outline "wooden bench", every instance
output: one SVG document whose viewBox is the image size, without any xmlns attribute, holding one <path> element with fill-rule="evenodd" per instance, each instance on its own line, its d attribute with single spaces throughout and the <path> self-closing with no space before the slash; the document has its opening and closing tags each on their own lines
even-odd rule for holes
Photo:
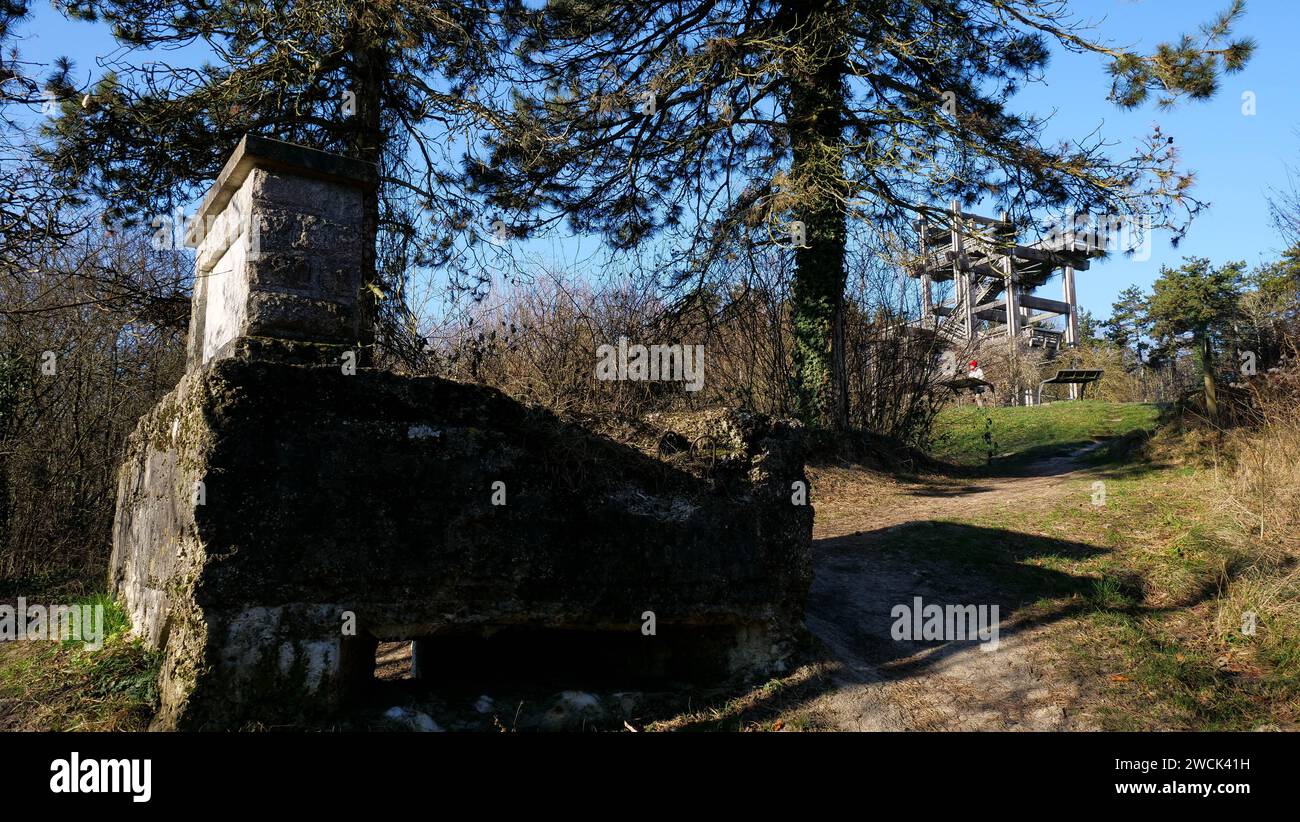
<svg viewBox="0 0 1300 822">
<path fill-rule="evenodd" d="M 1086 390 L 1086 385 L 1098 381 L 1104 374 L 1104 369 L 1059 369 L 1054 377 L 1041 381 L 1037 394 L 1036 404 L 1041 405 L 1043 387 L 1048 384 L 1077 384 L 1081 386 L 1079 399 L 1082 399 Z"/>
</svg>

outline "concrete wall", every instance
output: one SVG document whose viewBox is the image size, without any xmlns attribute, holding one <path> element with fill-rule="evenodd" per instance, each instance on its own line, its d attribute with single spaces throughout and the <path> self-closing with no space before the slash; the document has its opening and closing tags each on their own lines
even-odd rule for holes
<svg viewBox="0 0 1300 822">
<path fill-rule="evenodd" d="M 471 641 L 491 641 L 485 653 L 498 656 L 564 636 L 551 661 L 596 654 L 607 673 L 709 680 L 777 671 L 798 642 L 810 573 L 811 506 L 794 501 L 791 485 L 806 481 L 799 430 L 788 423 L 728 413 L 683 416 L 670 423 L 677 436 L 717 443 L 701 455 L 666 458 L 585 431 L 488 388 L 363 370 L 349 377 L 333 366 L 306 366 L 255 360 L 238 351 L 185 379 L 132 434 L 119 492 L 111 581 L 141 635 L 164 654 L 161 727 L 232 727 L 244 721 L 288 722 L 337 710 L 368 677 L 376 640 L 419 639 L 445 667 Z M 421 674 L 437 679 L 440 668 L 421 653 Z M 656 614 L 656 635 L 641 633 L 646 611 Z M 195 481 L 204 482 L 203 505 L 190 496 Z M 503 505 L 493 502 L 495 482 L 504 484 Z M 345 634 L 346 613 L 354 615 L 355 634 Z"/>
</svg>

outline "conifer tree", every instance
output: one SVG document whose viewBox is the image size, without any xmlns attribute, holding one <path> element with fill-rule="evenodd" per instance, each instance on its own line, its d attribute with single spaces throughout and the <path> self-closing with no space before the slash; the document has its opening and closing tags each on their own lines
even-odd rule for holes
<svg viewBox="0 0 1300 822">
<path fill-rule="evenodd" d="M 1206 411 L 1212 420 L 1217 418 L 1216 371 L 1217 354 L 1222 342 L 1231 336 L 1238 301 L 1242 292 L 1245 262 L 1235 262 L 1216 267 L 1206 258 L 1187 258 L 1179 268 L 1162 268 L 1160 276 L 1154 284 L 1148 312 L 1154 334 L 1168 350 L 1188 346 L 1193 352 L 1202 375 Z"/>
<path fill-rule="evenodd" d="M 1178 171 L 1173 141 L 1156 129 L 1131 156 L 1112 157 L 1102 140 L 1049 144 L 1041 117 L 1015 112 L 1012 96 L 1047 70 L 1051 46 L 1099 56 L 1112 77 L 1111 100 L 1123 107 L 1213 96 L 1222 73 L 1241 70 L 1254 48 L 1249 40 L 1231 40 L 1231 26 L 1245 8 L 1239 0 L 1199 31 L 1144 53 L 1099 40 L 1063 3 L 1034 0 L 705 0 L 655 3 L 632 0 L 553 0 L 512 16 L 523 73 L 511 118 L 492 138 L 489 157 L 471 167 L 472 182 L 506 212 L 528 216 L 534 230 L 566 220 L 574 231 L 602 233 L 618 249 L 632 249 L 659 238 L 668 287 L 695 288 L 730 257 L 760 246 L 791 248 L 794 387 L 800 415 L 811 424 L 842 427 L 847 420 L 840 338 L 843 329 L 846 247 L 858 232 L 877 237 L 908 232 L 913 219 L 953 199 L 1011 213 L 1022 225 L 1048 208 L 1115 215 L 1155 214 L 1155 224 L 1179 232 L 1202 204 L 1190 194 L 1191 176 Z"/>
</svg>

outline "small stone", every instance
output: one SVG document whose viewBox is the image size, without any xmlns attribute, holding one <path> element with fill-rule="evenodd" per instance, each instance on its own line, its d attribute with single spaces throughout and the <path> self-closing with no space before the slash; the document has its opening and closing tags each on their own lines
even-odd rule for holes
<svg viewBox="0 0 1300 822">
<path fill-rule="evenodd" d="M 591 694 L 579 691 L 565 691 L 557 696 L 542 718 L 540 724 L 545 731 L 572 731 L 589 729 L 604 719 L 604 710 L 598 698 Z"/>
<path fill-rule="evenodd" d="M 395 706 L 384 712 L 384 718 L 392 722 L 403 725 L 413 731 L 420 732 L 443 732 L 442 728 L 427 714 L 413 709 Z"/>
<path fill-rule="evenodd" d="M 612 698 L 618 702 L 620 710 L 624 716 L 630 716 L 640 703 L 642 698 L 642 694 L 635 692 L 618 692 L 611 695 Z"/>
</svg>

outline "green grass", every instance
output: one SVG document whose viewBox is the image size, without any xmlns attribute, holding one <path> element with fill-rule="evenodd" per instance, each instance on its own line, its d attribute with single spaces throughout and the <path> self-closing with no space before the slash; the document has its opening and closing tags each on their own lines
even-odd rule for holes
<svg viewBox="0 0 1300 822">
<path fill-rule="evenodd" d="M 161 659 L 129 634 L 129 616 L 107 595 L 99 594 L 81 598 L 69 604 L 103 606 L 103 647 L 93 651 L 75 637 L 61 641 L 17 641 L 0 643 L 0 730 L 143 730 L 157 708 L 157 680 Z"/>
<path fill-rule="evenodd" d="M 130 630 L 130 619 L 124 609 L 109 595 L 105 593 L 97 593 L 77 599 L 74 604 L 80 606 L 103 607 L 104 619 L 103 629 L 106 636 L 115 636 L 125 634 Z"/>
<path fill-rule="evenodd" d="M 1018 561 L 1087 581 L 1075 588 L 1074 613 L 1079 626 L 1069 632 L 1072 652 L 1062 661 L 1081 682 L 1092 683 L 1091 703 L 1104 730 L 1249 730 L 1261 727 L 1294 727 L 1300 712 L 1300 639 L 1290 610 L 1264 617 L 1255 636 L 1239 631 L 1241 610 L 1267 611 L 1262 602 L 1294 595 L 1276 585 L 1288 568 L 1263 565 L 1252 537 L 1228 524 L 1213 502 L 1217 493 L 1213 472 L 1155 463 L 1133 472 L 1133 466 L 1111 466 L 1069 486 L 1060 501 L 1032 509 L 1011 507 L 982 513 L 971 524 L 1006 529 L 1005 543 L 1042 537 L 1072 540 L 1098 549 L 1091 556 L 1054 556 L 1045 551 Z M 1105 505 L 1092 504 L 1092 478 L 1105 481 Z M 1045 586 L 1041 588 L 1057 607 L 1069 604 Z"/>
<path fill-rule="evenodd" d="M 1012 407 L 980 408 L 971 406 L 949 407 L 937 416 L 933 429 L 930 451 L 932 455 L 951 463 L 970 466 L 989 464 L 991 453 L 996 464 L 1015 463 L 1072 451 L 1097 440 L 1122 436 L 1132 432 L 1154 429 L 1160 410 L 1156 404 L 1134 403 L 1113 403 L 1095 400 L 1071 401 L 1033 407 Z"/>
<path fill-rule="evenodd" d="M 1183 730 L 1206 731 L 1248 731 L 1270 720 L 1270 706 L 1282 700 L 1266 683 L 1245 681 L 1215 666 L 1212 652 L 1171 635 L 1159 619 L 1098 608 L 1088 619 L 1088 641 L 1078 641 L 1075 650 L 1085 664 L 1105 658 L 1104 669 L 1124 672 L 1110 675 L 1107 688 L 1111 693 L 1098 712 L 1104 729 L 1119 731 Z M 1133 710 L 1140 704 L 1144 710 Z"/>
</svg>

